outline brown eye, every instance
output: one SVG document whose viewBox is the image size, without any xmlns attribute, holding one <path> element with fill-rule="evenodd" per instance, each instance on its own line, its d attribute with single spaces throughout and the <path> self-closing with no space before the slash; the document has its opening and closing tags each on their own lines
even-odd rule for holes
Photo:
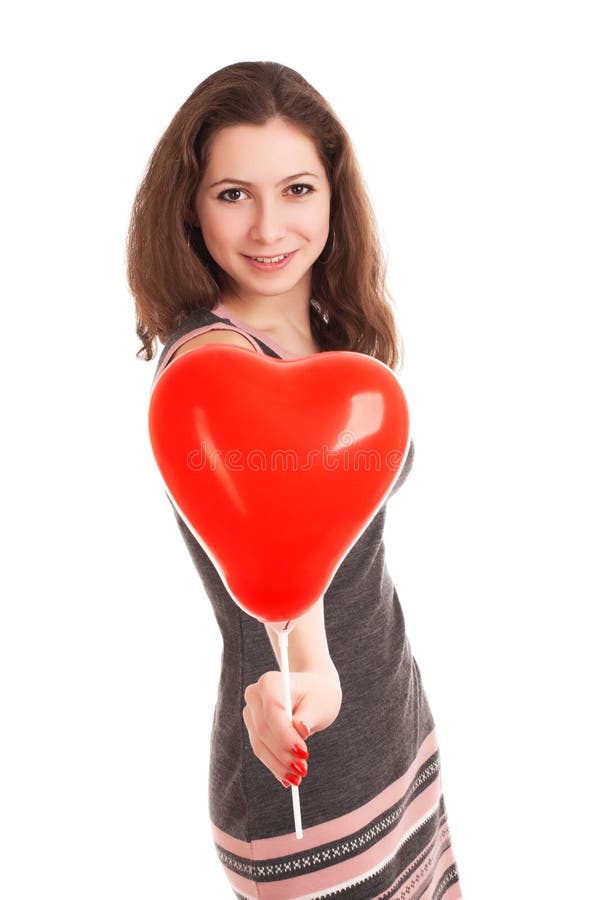
<svg viewBox="0 0 600 900">
<path fill-rule="evenodd" d="M 314 192 L 314 188 L 310 185 L 306 184 L 295 184 L 290 187 L 290 190 L 294 188 L 306 188 L 308 193 Z M 303 196 L 307 196 L 307 194 L 295 194 L 294 196 L 302 197 Z"/>
<path fill-rule="evenodd" d="M 230 203 L 235 203 L 236 200 L 227 199 L 224 195 L 231 194 L 240 194 L 244 192 L 239 189 L 227 189 L 218 195 L 218 199 Z"/>
</svg>

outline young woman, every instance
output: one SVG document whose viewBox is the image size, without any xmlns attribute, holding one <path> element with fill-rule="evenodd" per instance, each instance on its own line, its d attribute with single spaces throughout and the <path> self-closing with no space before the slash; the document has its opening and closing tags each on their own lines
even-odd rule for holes
<svg viewBox="0 0 600 900">
<path fill-rule="evenodd" d="M 434 722 L 405 630 L 402 609 L 384 560 L 384 505 L 345 558 L 324 596 L 288 635 L 294 718 L 290 723 L 283 708 L 276 635 L 236 606 L 207 555 L 174 509 L 176 521 L 201 578 L 223 636 L 222 668 L 211 741 L 209 810 L 217 852 L 235 894 L 241 898 L 393 898 L 458 898 L 461 894 L 444 803 Z M 291 359 L 336 349 L 369 354 L 395 369 L 399 361 L 398 338 L 385 285 L 374 217 L 348 135 L 323 97 L 295 71 L 273 62 L 246 62 L 225 67 L 203 81 L 180 108 L 157 145 L 135 199 L 128 238 L 128 279 L 136 304 L 138 334 L 146 360 L 153 359 L 155 337 L 163 343 L 155 378 L 179 355 L 210 343 L 227 343 L 273 357 Z M 303 840 L 295 839 L 289 784 L 301 784 Z M 402 484 L 412 463 L 413 444 L 393 492 Z"/>
</svg>

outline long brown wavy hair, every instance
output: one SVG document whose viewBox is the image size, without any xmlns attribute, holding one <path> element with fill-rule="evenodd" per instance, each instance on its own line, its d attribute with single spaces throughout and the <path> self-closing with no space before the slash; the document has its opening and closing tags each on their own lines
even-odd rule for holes
<svg viewBox="0 0 600 900">
<path fill-rule="evenodd" d="M 189 224 L 195 193 L 205 171 L 212 138 L 225 127 L 241 124 L 263 125 L 275 116 L 301 130 L 313 143 L 328 176 L 331 193 L 329 237 L 323 251 L 312 267 L 310 322 L 314 340 L 324 350 L 351 350 L 371 355 L 395 369 L 402 360 L 402 340 L 397 330 L 386 285 L 384 260 L 373 209 L 349 137 L 327 101 L 295 70 L 272 61 L 253 61 L 231 64 L 210 75 L 196 88 L 175 115 L 153 151 L 134 201 L 127 237 L 127 280 L 136 305 L 136 332 L 143 345 L 135 355 L 148 361 L 154 357 L 156 336 L 163 344 L 183 320 L 197 308 L 211 309 L 219 303 L 224 274 L 208 253 L 200 229 Z"/>
</svg>

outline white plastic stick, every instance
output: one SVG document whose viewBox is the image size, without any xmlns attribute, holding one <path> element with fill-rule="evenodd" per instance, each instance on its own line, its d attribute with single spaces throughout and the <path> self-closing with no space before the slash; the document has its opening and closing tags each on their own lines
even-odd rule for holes
<svg viewBox="0 0 600 900">
<path fill-rule="evenodd" d="M 288 632 L 284 631 L 278 630 L 278 636 L 281 660 L 281 669 L 283 677 L 284 691 L 284 702 L 285 708 L 291 722 L 292 720 L 291 687 L 289 670 L 288 647 Z M 300 840 L 303 836 L 299 792 L 298 787 L 292 784 L 291 786 L 294 820 L 296 837 Z"/>
</svg>

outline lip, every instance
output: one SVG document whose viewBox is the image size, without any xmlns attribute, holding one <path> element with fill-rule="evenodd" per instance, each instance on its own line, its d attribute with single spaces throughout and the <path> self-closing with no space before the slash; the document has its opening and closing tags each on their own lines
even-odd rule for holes
<svg viewBox="0 0 600 900">
<path fill-rule="evenodd" d="M 296 251 L 291 251 L 286 257 L 285 259 L 277 263 L 262 263 L 258 262 L 247 255 L 243 255 L 253 267 L 261 271 L 278 271 L 286 267 L 295 255 Z M 278 256 L 282 254 L 274 254 Z"/>
</svg>

